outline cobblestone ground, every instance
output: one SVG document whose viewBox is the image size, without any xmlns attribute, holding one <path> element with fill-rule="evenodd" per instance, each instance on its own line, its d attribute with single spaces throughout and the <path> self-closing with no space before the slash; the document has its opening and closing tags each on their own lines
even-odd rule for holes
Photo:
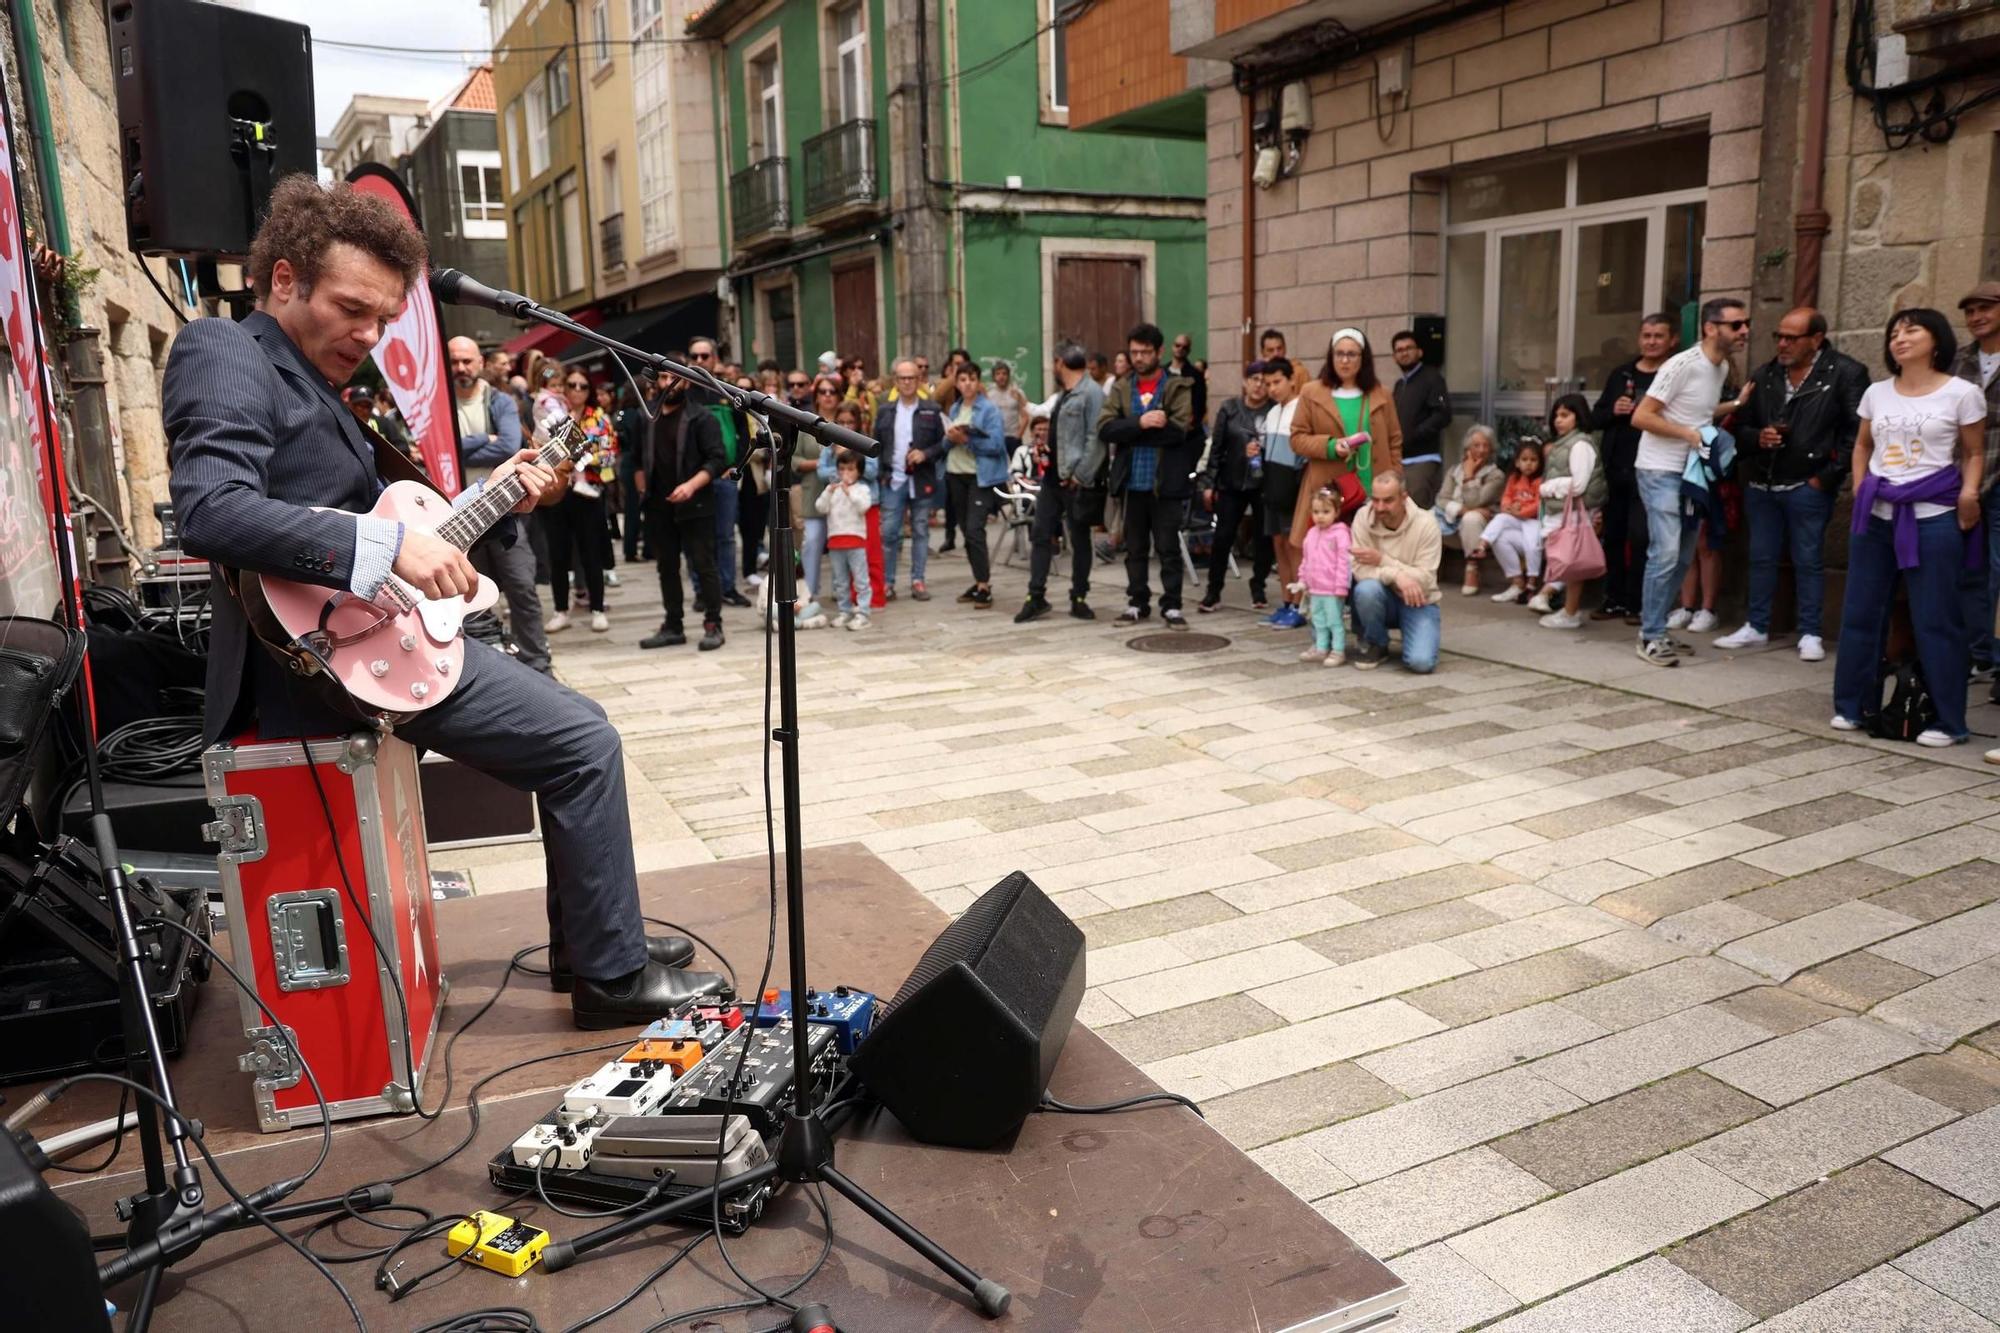
<svg viewBox="0 0 2000 1333">
<path fill-rule="evenodd" d="M 1231 642 L 1203 655 L 1145 655 L 1109 623 L 1123 576 L 1099 565 L 1098 621 L 1011 625 L 1024 575 L 1002 567 L 994 612 L 954 605 L 965 563 L 941 556 L 931 566 L 938 601 L 894 603 L 866 634 L 801 634 L 806 842 L 864 844 L 942 908 L 957 912 L 1006 871 L 1023 868 L 1084 927 L 1090 947 L 1083 1020 L 1161 1084 L 1198 1099 L 1215 1127 L 1407 1280 L 1414 1294 L 1396 1326 L 1416 1330 L 2000 1330 L 2000 774 L 1964 748 L 1944 755 L 1840 739 L 1823 729 L 1829 664 L 1805 668 L 1786 652 L 1664 673 L 1636 662 L 1622 629 L 1559 637 L 1477 600 L 1446 606 L 1445 660 L 1435 676 L 1319 670 L 1294 660 L 1303 637 L 1255 628 L 1245 609 L 1191 618 Z M 625 735 L 642 869 L 761 853 L 762 646 L 743 611 L 723 652 L 635 650 L 658 616 L 650 572 L 628 569 L 607 636 L 571 631 L 556 640 L 562 674 L 605 706 Z M 456 853 L 483 892 L 540 885 L 538 850 Z"/>
</svg>

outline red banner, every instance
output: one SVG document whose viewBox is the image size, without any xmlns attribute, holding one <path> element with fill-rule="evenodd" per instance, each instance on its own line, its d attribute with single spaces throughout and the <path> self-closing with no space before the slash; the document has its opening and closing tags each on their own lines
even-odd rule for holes
<svg viewBox="0 0 2000 1333">
<path fill-rule="evenodd" d="M 36 280 L 23 247 L 13 145 L 0 125 L 0 326 L 4 326 L 4 354 L 0 366 L 0 613 L 52 616 L 61 602 L 54 543 L 65 538 L 67 516 L 58 527 L 53 516 L 65 512 L 62 477 L 51 475 L 47 462 L 55 427 L 44 419 L 47 368 L 36 353 L 32 284 Z M 0 77 L 0 96 L 6 96 L 4 77 Z"/>
<path fill-rule="evenodd" d="M 462 484 L 450 374 L 437 302 L 426 283 L 421 282 L 411 291 L 403 313 L 391 323 L 372 352 L 416 444 L 431 481 L 448 496 L 457 496 Z M 361 163 L 347 177 L 356 190 L 384 199 L 422 232 L 410 197 L 395 172 L 379 164 Z"/>
</svg>

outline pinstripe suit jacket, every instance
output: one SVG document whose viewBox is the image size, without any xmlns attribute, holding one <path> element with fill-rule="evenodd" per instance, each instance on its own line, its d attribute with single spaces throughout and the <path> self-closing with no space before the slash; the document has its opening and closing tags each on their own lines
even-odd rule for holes
<svg viewBox="0 0 2000 1333">
<path fill-rule="evenodd" d="M 312 505 L 365 512 L 382 490 L 372 446 L 331 386 L 268 315 L 258 312 L 237 323 L 222 317 L 196 320 L 182 330 L 172 346 L 163 383 L 163 417 L 170 450 L 172 498 L 186 551 L 225 566 L 338 589 L 350 586 L 356 542 L 356 521 L 347 515 L 313 512 Z M 209 742 L 234 733 L 256 716 L 266 737 L 338 733 L 353 726 L 319 705 L 254 640 L 242 610 L 217 579 L 214 585 L 204 731 Z"/>
</svg>

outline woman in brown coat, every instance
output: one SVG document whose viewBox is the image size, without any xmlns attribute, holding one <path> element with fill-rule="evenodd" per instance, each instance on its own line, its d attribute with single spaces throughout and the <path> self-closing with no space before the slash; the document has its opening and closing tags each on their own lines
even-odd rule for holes
<svg viewBox="0 0 2000 1333">
<path fill-rule="evenodd" d="M 1305 463 L 1289 541 L 1300 546 L 1311 525 L 1311 497 L 1324 487 L 1342 495 L 1342 517 L 1365 502 L 1373 474 L 1401 470 L 1402 434 L 1390 390 L 1379 382 L 1364 334 L 1352 327 L 1339 330 L 1330 342 L 1328 358 L 1318 379 L 1305 385 L 1291 427 L 1291 448 Z M 1354 477 L 1343 495 L 1340 481 L 1343 476 Z"/>
</svg>

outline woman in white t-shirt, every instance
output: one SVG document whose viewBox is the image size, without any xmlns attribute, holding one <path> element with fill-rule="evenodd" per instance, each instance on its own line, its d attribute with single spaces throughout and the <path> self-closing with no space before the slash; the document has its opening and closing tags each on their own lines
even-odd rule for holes
<svg viewBox="0 0 2000 1333">
<path fill-rule="evenodd" d="M 1885 360 L 1893 378 L 1873 383 L 1861 399 L 1853 463 L 1856 491 L 1844 608 L 1834 686 L 1836 730 L 1856 731 L 1880 704 L 1880 667 L 1897 579 L 1905 581 L 1920 666 L 1937 711 L 1936 723 L 1916 738 L 1921 745 L 1942 747 L 1966 741 L 1967 638 L 1957 586 L 1968 538 L 1980 521 L 1985 403 L 1980 388 L 1950 374 L 1957 343 L 1946 317 L 1934 309 L 1912 308 L 1892 316 L 1885 339 Z"/>
</svg>

